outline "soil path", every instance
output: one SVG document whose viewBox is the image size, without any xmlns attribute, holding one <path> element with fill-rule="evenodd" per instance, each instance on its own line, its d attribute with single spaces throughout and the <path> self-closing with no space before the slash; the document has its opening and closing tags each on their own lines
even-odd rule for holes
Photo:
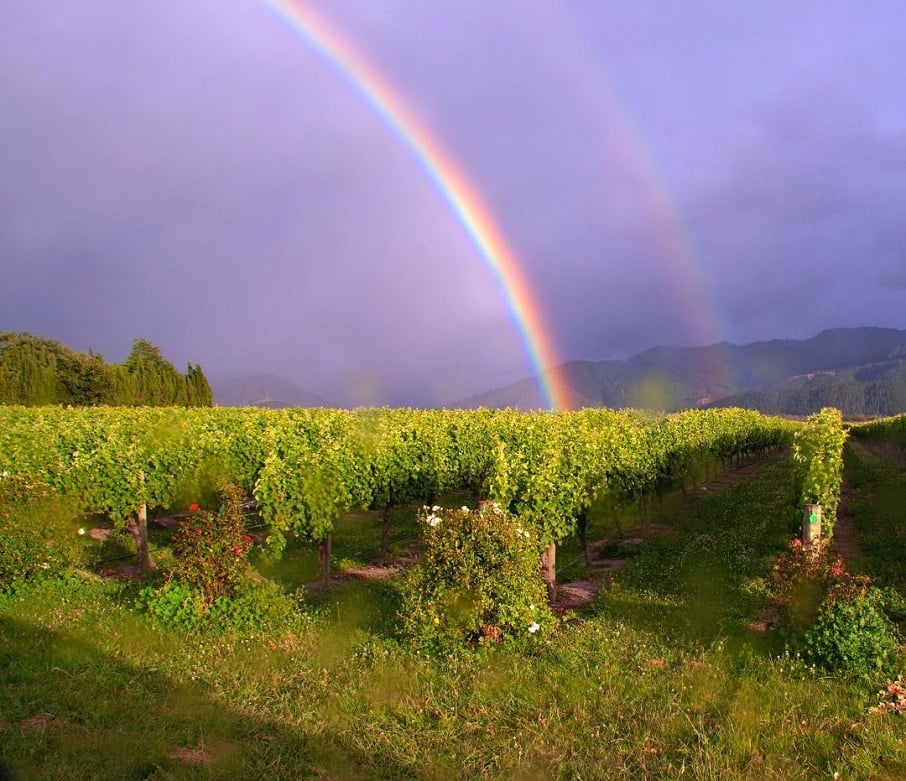
<svg viewBox="0 0 906 781">
<path fill-rule="evenodd" d="M 852 485 L 845 470 L 844 470 L 840 501 L 831 544 L 831 550 L 841 555 L 847 564 L 854 564 L 860 561 L 861 552 L 851 512 L 852 504 L 860 497 L 861 491 Z M 906 458 L 901 451 L 878 443 L 849 438 L 846 446 L 856 458 L 878 458 L 906 471 Z"/>
</svg>

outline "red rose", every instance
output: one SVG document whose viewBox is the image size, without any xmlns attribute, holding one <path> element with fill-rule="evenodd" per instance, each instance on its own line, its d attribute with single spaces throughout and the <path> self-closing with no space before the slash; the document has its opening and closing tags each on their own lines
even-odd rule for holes
<svg viewBox="0 0 906 781">
<path fill-rule="evenodd" d="M 194 512 L 199 510 L 199 507 L 198 503 L 193 503 L 189 506 L 189 510 Z"/>
</svg>

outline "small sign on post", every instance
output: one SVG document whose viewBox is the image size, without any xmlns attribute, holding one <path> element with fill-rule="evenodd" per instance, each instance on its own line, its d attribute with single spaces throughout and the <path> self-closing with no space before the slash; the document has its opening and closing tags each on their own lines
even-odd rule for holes
<svg viewBox="0 0 906 781">
<path fill-rule="evenodd" d="M 804 544 L 809 544 L 821 538 L 822 514 L 821 505 L 805 505 L 803 517 L 802 538 Z"/>
</svg>

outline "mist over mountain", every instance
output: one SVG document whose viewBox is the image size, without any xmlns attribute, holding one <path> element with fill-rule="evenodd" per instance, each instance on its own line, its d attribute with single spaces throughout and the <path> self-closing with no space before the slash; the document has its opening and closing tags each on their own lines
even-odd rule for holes
<svg viewBox="0 0 906 781">
<path fill-rule="evenodd" d="M 273 408 L 296 407 L 326 407 L 331 406 L 326 400 L 274 374 L 258 373 L 212 380 L 214 405 L 237 407 L 249 406 Z"/>
</svg>

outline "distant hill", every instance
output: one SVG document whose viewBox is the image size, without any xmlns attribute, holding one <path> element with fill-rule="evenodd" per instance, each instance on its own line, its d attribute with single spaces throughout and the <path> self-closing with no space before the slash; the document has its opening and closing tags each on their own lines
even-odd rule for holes
<svg viewBox="0 0 906 781">
<path fill-rule="evenodd" d="M 572 407 L 639 407 L 670 410 L 701 406 L 743 406 L 777 414 L 804 415 L 826 406 L 838 406 L 849 416 L 870 416 L 894 414 L 906 411 L 906 330 L 867 327 L 825 330 L 808 340 L 772 340 L 737 346 L 726 342 L 705 347 L 682 348 L 654 347 L 624 361 L 573 361 L 559 367 L 569 389 Z M 535 409 L 544 406 L 535 379 L 528 378 L 468 400 L 460 406 Z"/>
<path fill-rule="evenodd" d="M 214 404 L 218 406 L 229 406 L 233 407 L 250 406 L 273 408 L 296 407 L 327 407 L 332 406 L 320 397 L 276 375 L 262 373 L 246 375 L 231 379 L 212 382 Z"/>
</svg>

